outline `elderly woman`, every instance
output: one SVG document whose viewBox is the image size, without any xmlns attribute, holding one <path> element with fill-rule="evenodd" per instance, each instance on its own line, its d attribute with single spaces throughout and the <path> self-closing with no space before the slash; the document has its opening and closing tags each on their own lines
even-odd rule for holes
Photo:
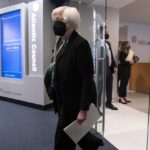
<svg viewBox="0 0 150 150">
<path fill-rule="evenodd" d="M 91 52 L 90 47 L 87 41 L 76 32 L 77 27 L 79 26 L 80 20 L 80 16 L 76 8 L 67 6 L 63 6 L 57 8 L 52 11 L 52 18 L 54 22 L 53 28 L 54 32 L 57 37 L 57 41 L 55 46 L 54 53 L 53 63 L 55 64 L 55 75 L 54 79 L 55 91 L 55 98 L 53 98 L 55 111 L 58 112 L 58 122 L 55 137 L 55 143 L 54 150 L 75 150 L 76 145 L 65 133 L 62 129 L 75 120 L 80 124 L 85 120 L 86 120 L 87 114 L 91 100 L 96 101 L 91 96 L 91 92 L 93 88 L 93 64 Z M 90 133 L 87 133 L 79 142 L 79 144 L 83 149 L 88 150 L 96 150 L 102 142 L 102 141 Z"/>
</svg>

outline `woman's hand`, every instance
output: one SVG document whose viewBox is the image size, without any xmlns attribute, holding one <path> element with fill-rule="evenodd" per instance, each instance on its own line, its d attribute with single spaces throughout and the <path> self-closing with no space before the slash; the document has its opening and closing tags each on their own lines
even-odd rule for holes
<svg viewBox="0 0 150 150">
<path fill-rule="evenodd" d="M 86 120 L 87 116 L 87 111 L 81 110 L 80 110 L 78 114 L 77 119 L 78 123 L 81 124 Z"/>
<path fill-rule="evenodd" d="M 117 73 L 118 70 L 117 67 L 114 67 L 114 73 Z"/>
</svg>

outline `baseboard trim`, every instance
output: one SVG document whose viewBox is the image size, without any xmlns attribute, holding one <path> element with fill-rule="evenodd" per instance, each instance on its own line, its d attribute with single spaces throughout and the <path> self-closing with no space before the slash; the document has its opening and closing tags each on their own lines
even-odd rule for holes
<svg viewBox="0 0 150 150">
<path fill-rule="evenodd" d="M 23 101 L 10 98 L 0 96 L 0 100 L 3 101 L 5 101 L 17 104 L 29 107 L 36 108 L 34 109 L 46 110 L 52 107 L 53 105 L 53 103 L 48 104 L 43 106 L 43 105 L 36 104 L 28 102 Z"/>
</svg>

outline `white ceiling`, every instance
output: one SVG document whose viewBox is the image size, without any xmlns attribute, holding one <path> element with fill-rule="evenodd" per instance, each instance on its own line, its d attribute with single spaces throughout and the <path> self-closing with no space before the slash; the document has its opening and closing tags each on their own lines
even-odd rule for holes
<svg viewBox="0 0 150 150">
<path fill-rule="evenodd" d="M 110 7 L 116 8 L 120 9 L 120 20 L 123 21 L 135 22 L 139 23 L 150 24 L 150 0 L 107 0 L 107 2 L 107 6 Z M 72 0 L 75 1 L 81 1 L 85 3 L 99 5 L 105 5 L 105 2 L 106 0 Z"/>
<path fill-rule="evenodd" d="M 32 0 L 0 0 L 0 8 L 6 7 L 10 5 L 17 4 L 23 2 L 28 3 L 30 1 L 34 1 Z"/>
<path fill-rule="evenodd" d="M 123 7 L 129 4 L 130 3 L 136 1 L 134 0 L 107 0 L 107 5 L 108 7 L 119 8 Z M 103 7 L 106 3 L 106 0 L 71 0 L 74 1 L 80 2 L 81 1 L 83 3 L 91 4 L 96 5 L 103 5 Z"/>
<path fill-rule="evenodd" d="M 127 6 L 124 7 L 120 9 L 120 20 L 124 21 L 135 22 L 139 23 L 150 24 L 150 0 L 136 0 L 136 1 Z"/>
<path fill-rule="evenodd" d="M 107 5 L 109 7 L 117 8 L 121 8 L 137 0 L 107 0 Z M 106 0 L 94 0 L 93 4 L 100 5 L 104 5 L 106 1 Z"/>
</svg>

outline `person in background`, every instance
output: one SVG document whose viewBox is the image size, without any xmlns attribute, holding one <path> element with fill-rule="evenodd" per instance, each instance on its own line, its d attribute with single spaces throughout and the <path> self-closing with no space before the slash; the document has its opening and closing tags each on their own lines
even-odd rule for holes
<svg viewBox="0 0 150 150">
<path fill-rule="evenodd" d="M 127 100 L 127 87 L 130 76 L 131 66 L 133 62 L 134 53 L 131 49 L 130 42 L 126 41 L 123 41 L 121 45 L 120 54 L 119 52 L 118 61 L 118 77 L 119 85 L 118 89 L 119 99 L 119 103 L 126 104 L 132 101 Z"/>
<path fill-rule="evenodd" d="M 123 41 L 119 41 L 118 48 L 118 54 L 121 50 L 121 46 Z"/>
<path fill-rule="evenodd" d="M 75 150 L 76 145 L 68 136 L 63 130 L 67 126 L 75 120 L 80 124 L 81 124 L 86 120 L 87 116 L 87 112 L 91 103 L 91 102 L 96 103 L 95 88 L 95 84 L 93 78 L 93 63 L 91 51 L 88 41 L 81 36 L 76 32 L 80 22 L 80 16 L 76 8 L 65 6 L 60 7 L 56 8 L 52 11 L 52 18 L 54 22 L 53 28 L 54 32 L 57 37 L 56 45 L 54 51 L 54 56 L 53 63 L 55 63 L 54 85 L 55 93 L 55 97 L 53 98 L 55 111 L 58 115 L 58 121 L 56 130 L 55 139 L 54 150 Z M 103 144 L 102 140 L 98 138 L 94 135 L 88 132 L 78 143 L 83 150 L 97 150 L 99 146 Z"/>
<path fill-rule="evenodd" d="M 118 56 L 120 55 L 121 47 L 123 41 L 119 41 L 118 44 Z M 119 79 L 117 75 L 117 94 L 119 91 L 118 92 L 119 87 Z M 117 57 L 117 64 L 118 66 L 120 62 L 119 62 Z"/>
<path fill-rule="evenodd" d="M 106 44 L 105 48 L 106 46 L 106 107 L 113 110 L 118 110 L 118 108 L 113 105 L 112 102 L 112 98 L 113 82 L 113 73 L 117 72 L 117 67 L 113 56 L 111 44 L 109 41 L 109 35 L 106 27 L 105 40 Z"/>
</svg>

